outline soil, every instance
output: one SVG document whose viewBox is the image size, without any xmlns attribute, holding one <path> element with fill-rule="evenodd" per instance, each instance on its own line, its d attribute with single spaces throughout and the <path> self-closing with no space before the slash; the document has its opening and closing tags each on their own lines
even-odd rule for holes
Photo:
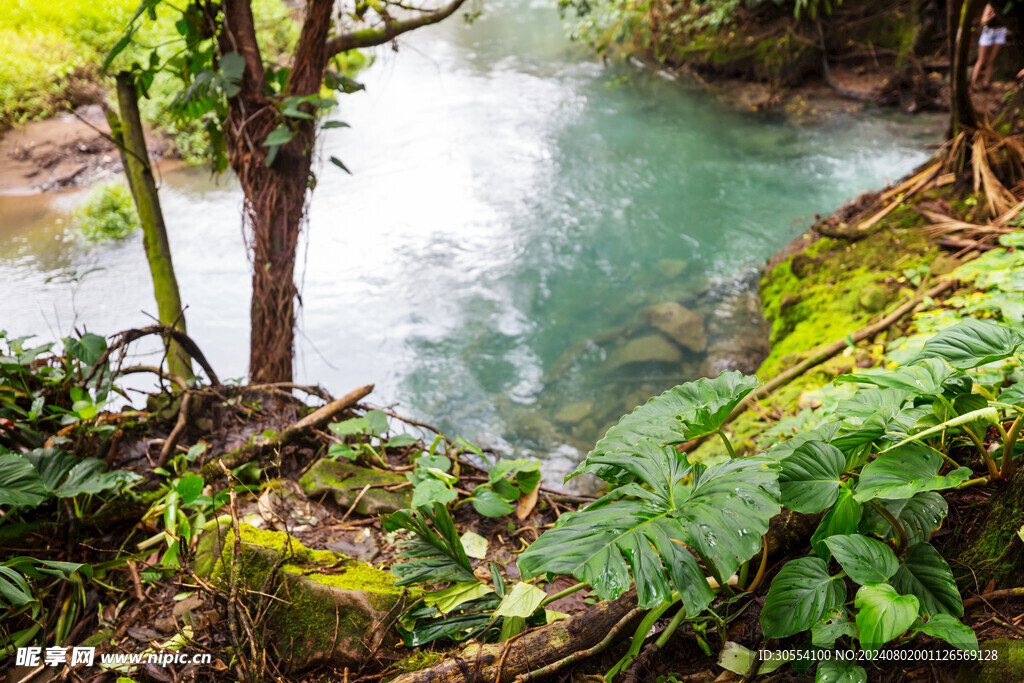
<svg viewBox="0 0 1024 683">
<path fill-rule="evenodd" d="M 31 123 L 0 133 L 0 195 L 26 195 L 88 186 L 98 181 L 122 174 L 122 164 L 115 145 L 109 138 L 109 129 L 101 105 L 92 104 L 80 107 L 73 113 L 62 114 L 54 118 Z M 158 158 L 168 153 L 168 145 L 158 136 L 150 135 L 149 142 L 151 155 Z"/>
</svg>

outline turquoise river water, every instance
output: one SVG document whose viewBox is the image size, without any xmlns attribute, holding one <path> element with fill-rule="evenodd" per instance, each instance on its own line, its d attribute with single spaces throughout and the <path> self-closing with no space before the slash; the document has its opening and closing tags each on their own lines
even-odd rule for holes
<svg viewBox="0 0 1024 683">
<path fill-rule="evenodd" d="M 352 126 L 324 132 L 320 156 L 337 155 L 354 173 L 350 176 L 321 161 L 299 262 L 302 302 L 295 379 L 321 383 L 337 395 L 364 383 L 377 383 L 372 399 L 484 444 L 548 460 L 552 484 L 616 417 L 647 396 L 700 373 L 702 358 L 684 352 L 682 363 L 658 358 L 629 365 L 619 353 L 626 339 L 647 336 L 639 311 L 660 301 L 683 300 L 713 327 L 725 299 L 749 292 L 758 265 L 807 227 L 814 213 L 830 211 L 858 193 L 897 179 L 925 159 L 935 127 L 892 114 L 864 113 L 809 125 L 735 111 L 696 88 L 627 66 L 605 66 L 564 38 L 553 2 L 495 0 L 472 25 L 459 18 L 406 37 L 397 52 L 381 47 L 373 66 L 360 75 L 367 91 L 343 98 L 336 116 Z M 119 244 L 88 246 L 73 237 L 67 216 L 83 192 L 30 199 L 0 197 L 0 329 L 52 339 L 75 327 L 105 334 L 146 323 L 154 307 L 139 235 Z M 247 369 L 249 269 L 240 222 L 240 193 L 232 179 L 212 180 L 204 170 L 166 172 L 162 195 L 190 331 L 222 377 L 243 377 Z M 732 334 L 755 334 L 755 328 L 735 323 Z"/>
</svg>

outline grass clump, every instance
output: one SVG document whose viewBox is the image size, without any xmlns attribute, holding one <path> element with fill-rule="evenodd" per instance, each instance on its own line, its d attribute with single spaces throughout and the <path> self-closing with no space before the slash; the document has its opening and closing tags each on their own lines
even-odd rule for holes
<svg viewBox="0 0 1024 683">
<path fill-rule="evenodd" d="M 127 237 L 140 227 L 138 215 L 129 188 L 121 182 L 114 181 L 94 186 L 85 200 L 74 212 L 74 222 L 87 241 L 97 243 L 113 240 L 120 240 Z"/>
</svg>

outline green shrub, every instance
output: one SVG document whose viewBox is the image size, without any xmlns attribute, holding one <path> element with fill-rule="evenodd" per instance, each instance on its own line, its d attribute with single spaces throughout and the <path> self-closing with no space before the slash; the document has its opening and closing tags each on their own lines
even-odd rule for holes
<svg viewBox="0 0 1024 683">
<path fill-rule="evenodd" d="M 94 186 L 86 199 L 75 211 L 74 220 L 85 239 L 91 242 L 101 242 L 113 239 L 124 239 L 141 226 L 129 188 L 121 182 L 114 181 Z"/>
</svg>

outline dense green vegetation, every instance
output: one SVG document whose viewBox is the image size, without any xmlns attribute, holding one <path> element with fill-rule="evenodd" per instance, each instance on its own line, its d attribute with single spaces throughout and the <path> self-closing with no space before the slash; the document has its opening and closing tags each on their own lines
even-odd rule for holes
<svg viewBox="0 0 1024 683">
<path fill-rule="evenodd" d="M 75 210 L 74 219 L 76 226 L 87 240 L 93 242 L 100 242 L 111 239 L 123 239 L 139 228 L 139 219 L 130 191 L 124 183 L 115 181 L 93 186 L 88 196 Z"/>
</svg>

